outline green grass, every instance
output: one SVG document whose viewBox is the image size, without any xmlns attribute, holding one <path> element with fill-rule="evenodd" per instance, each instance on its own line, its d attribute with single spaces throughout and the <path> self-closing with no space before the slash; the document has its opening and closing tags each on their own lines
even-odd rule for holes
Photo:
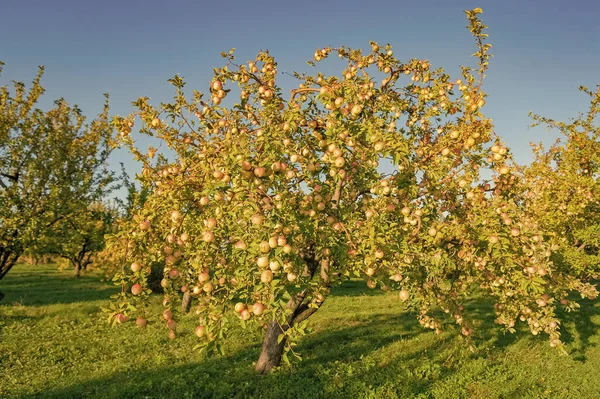
<svg viewBox="0 0 600 399">
<path fill-rule="evenodd" d="M 405 312 L 394 295 L 369 291 L 361 284 L 352 282 L 338 289 L 310 321 L 315 332 L 302 340 L 297 348 L 304 359 L 267 376 L 258 376 L 252 371 L 260 346 L 259 336 L 240 328 L 227 343 L 227 356 L 207 358 L 191 350 L 197 339 L 192 333 L 195 319 L 191 315 L 180 322 L 178 339 L 170 342 L 163 325 L 156 317 L 144 331 L 129 323 L 110 329 L 99 309 L 115 289 L 92 274 L 75 280 L 68 272 L 60 273 L 52 266 L 16 266 L 0 284 L 0 290 L 7 295 L 0 306 L 0 397 L 7 398 L 278 398 L 600 398 L 600 302 L 584 301 L 580 312 L 564 315 L 564 332 L 569 356 L 562 355 L 548 346 L 546 340 L 525 334 L 505 335 L 492 323 L 490 303 L 471 303 L 480 324 L 473 352 L 454 331 L 437 335 L 420 327 L 413 314 Z"/>
</svg>

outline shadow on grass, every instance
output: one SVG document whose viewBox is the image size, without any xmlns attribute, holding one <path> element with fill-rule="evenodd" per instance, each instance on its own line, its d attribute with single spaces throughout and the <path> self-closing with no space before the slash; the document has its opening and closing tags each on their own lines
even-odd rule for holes
<svg viewBox="0 0 600 399">
<path fill-rule="evenodd" d="M 349 397 L 336 386 L 336 379 L 327 372 L 334 364 L 354 362 L 396 341 L 412 339 L 426 331 L 420 329 L 413 316 L 402 314 L 395 316 L 376 314 L 359 324 L 324 331 L 305 338 L 296 349 L 306 357 L 303 361 L 262 377 L 254 372 L 252 363 L 258 358 L 260 347 L 258 343 L 231 356 L 209 358 L 203 361 L 172 367 L 143 369 L 129 373 L 118 373 L 67 387 L 20 396 L 21 399 L 46 398 L 166 398 L 292 398 Z M 368 383 L 369 376 L 357 374 L 353 382 Z M 389 327 L 399 322 L 397 331 Z M 411 354 L 416 358 L 420 354 Z"/>
<path fill-rule="evenodd" d="M 5 294 L 5 298 L 0 302 L 0 306 L 18 304 L 24 306 L 35 306 L 72 303 L 102 300 L 107 300 L 111 294 L 117 292 L 118 288 L 111 286 L 107 283 L 102 283 L 97 274 L 89 272 L 76 279 L 70 271 L 59 272 L 55 266 L 49 265 L 40 266 L 16 265 L 4 279 L 0 280 L 0 290 Z"/>
<path fill-rule="evenodd" d="M 561 334 L 561 338 L 566 344 L 571 346 L 570 355 L 575 361 L 583 362 L 587 360 L 585 353 L 589 348 L 598 345 L 594 342 L 591 342 L 590 337 L 597 336 L 600 332 L 600 323 L 595 322 L 593 319 L 600 315 L 600 298 L 594 300 L 582 299 L 577 300 L 581 308 L 574 312 L 566 312 L 562 311 L 558 312 L 558 318 L 562 321 Z"/>
</svg>

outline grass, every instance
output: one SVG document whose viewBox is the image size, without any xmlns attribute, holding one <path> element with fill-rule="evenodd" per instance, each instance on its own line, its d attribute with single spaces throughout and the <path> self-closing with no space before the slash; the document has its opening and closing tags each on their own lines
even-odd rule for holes
<svg viewBox="0 0 600 399">
<path fill-rule="evenodd" d="M 70 273 L 57 271 L 53 266 L 20 266 L 14 268 L 0 283 L 0 290 L 7 295 L 0 306 L 0 398 L 385 398 L 600 398 L 600 301 L 584 301 L 579 312 L 564 315 L 564 332 L 569 356 L 562 355 L 548 346 L 546 340 L 525 334 L 505 335 L 494 325 L 490 303 L 471 303 L 480 324 L 473 352 L 454 331 L 437 335 L 420 327 L 412 314 L 403 311 L 395 296 L 366 290 L 365 285 L 352 282 L 338 289 L 310 321 L 315 333 L 304 338 L 297 348 L 304 359 L 267 376 L 258 376 L 252 371 L 260 346 L 260 338 L 254 333 L 239 328 L 227 343 L 227 356 L 207 358 L 192 350 L 197 339 L 192 333 L 195 318 L 191 315 L 180 322 L 178 339 L 169 341 L 163 324 L 154 319 L 146 330 L 137 329 L 132 322 L 110 329 L 99 311 L 115 288 L 92 274 L 75 280 Z M 159 314 L 160 305 L 157 297 L 155 314 Z"/>
</svg>

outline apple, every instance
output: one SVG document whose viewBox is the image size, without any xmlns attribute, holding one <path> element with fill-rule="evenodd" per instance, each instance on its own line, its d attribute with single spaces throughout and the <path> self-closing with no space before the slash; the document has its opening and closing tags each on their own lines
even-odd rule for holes
<svg viewBox="0 0 600 399">
<path fill-rule="evenodd" d="M 196 327 L 195 331 L 195 335 L 198 335 L 196 336 L 201 337 L 205 335 L 205 330 L 206 330 L 204 325 L 200 325 Z"/>
<path fill-rule="evenodd" d="M 234 308 L 235 312 L 240 313 L 246 308 L 244 303 L 240 302 L 239 302 L 235 304 Z"/>
<path fill-rule="evenodd" d="M 269 266 L 269 258 L 266 256 L 262 256 L 257 259 L 257 265 L 262 268 L 267 268 L 265 267 Z"/>
<path fill-rule="evenodd" d="M 121 313 L 118 313 L 116 316 L 117 321 L 118 323 L 122 323 L 126 322 L 129 318 L 125 314 Z"/>
<path fill-rule="evenodd" d="M 215 226 L 216 228 L 217 222 L 216 218 L 212 217 L 210 218 L 208 218 L 205 222 L 206 227 L 210 230 L 212 230 Z"/>
<path fill-rule="evenodd" d="M 270 283 L 273 279 L 273 272 L 270 270 L 266 270 L 261 273 L 261 278 L 260 276 L 261 282 L 262 282 L 266 284 Z"/>
<path fill-rule="evenodd" d="M 280 266 L 280 263 L 278 261 L 274 260 L 269 263 L 269 267 L 271 271 L 275 271 L 279 270 Z"/>
<path fill-rule="evenodd" d="M 205 242 L 210 243 L 208 242 L 213 242 L 215 237 L 214 233 L 211 231 L 204 231 L 202 235 L 202 240 Z"/>
<path fill-rule="evenodd" d="M 270 252 L 271 248 L 271 247 L 267 241 L 263 241 L 259 244 L 259 248 L 260 252 L 265 253 L 266 253 Z"/>
<path fill-rule="evenodd" d="M 136 320 L 136 325 L 141 328 L 146 327 L 147 323 L 147 320 L 142 317 L 138 317 Z"/>
<path fill-rule="evenodd" d="M 173 340 L 174 339 L 176 338 L 176 335 L 174 330 L 169 330 L 169 332 L 168 337 Z"/>
<path fill-rule="evenodd" d="M 205 271 L 199 273 L 198 280 L 203 283 L 208 281 L 210 278 L 209 273 Z"/>
<path fill-rule="evenodd" d="M 163 317 L 165 320 L 169 320 L 173 318 L 173 314 L 171 310 L 170 309 L 166 309 L 163 313 Z"/>
<path fill-rule="evenodd" d="M 175 210 L 171 212 L 171 218 L 172 222 L 176 223 L 177 222 L 182 218 L 182 214 L 179 211 Z"/>
<path fill-rule="evenodd" d="M 256 214 L 251 217 L 251 223 L 255 225 L 260 225 L 263 223 L 264 219 L 261 215 Z"/>
<path fill-rule="evenodd" d="M 403 301 L 405 301 L 409 299 L 409 292 L 406 290 L 404 289 L 399 292 L 399 298 Z"/>
<path fill-rule="evenodd" d="M 139 263 L 135 262 L 133 262 L 130 267 L 132 271 L 132 272 L 136 273 L 140 271 L 142 268 L 142 267 Z"/>
<path fill-rule="evenodd" d="M 179 273 L 178 269 L 174 269 L 176 268 L 169 270 L 169 277 L 173 279 L 179 277 Z"/>
<path fill-rule="evenodd" d="M 150 229 L 150 222 L 146 220 L 140 222 L 139 227 L 142 231 L 146 231 Z"/>
<path fill-rule="evenodd" d="M 244 309 L 240 314 L 241 319 L 245 321 L 250 319 L 251 315 L 251 313 L 246 309 Z"/>
<path fill-rule="evenodd" d="M 257 316 L 261 316 L 263 313 L 265 309 L 264 305 L 262 303 L 258 302 L 257 302 L 253 305 L 252 310 L 252 312 Z"/>
<path fill-rule="evenodd" d="M 156 118 L 152 118 L 154 119 L 151 121 L 152 128 L 153 127 L 155 128 L 159 126 L 161 122 L 160 123 L 160 119 Z"/>
<path fill-rule="evenodd" d="M 131 291 L 133 295 L 137 295 L 141 294 L 142 290 L 143 290 L 141 285 L 138 282 L 131 287 Z"/>
<path fill-rule="evenodd" d="M 172 330 L 175 330 L 177 325 L 177 322 L 173 319 L 168 319 L 167 322 L 167 327 Z"/>
</svg>

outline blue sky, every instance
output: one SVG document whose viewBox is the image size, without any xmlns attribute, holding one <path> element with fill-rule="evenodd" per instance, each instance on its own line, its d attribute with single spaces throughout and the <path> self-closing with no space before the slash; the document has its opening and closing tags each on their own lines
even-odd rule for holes
<svg viewBox="0 0 600 399">
<path fill-rule="evenodd" d="M 131 110 L 130 102 L 141 96 L 150 96 L 154 104 L 172 97 L 173 90 L 166 80 L 179 72 L 188 83 L 187 87 L 206 91 L 214 67 L 221 65 L 220 52 L 236 47 L 238 60 L 248 61 L 261 49 L 267 49 L 277 58 L 280 71 L 307 70 L 306 63 L 316 48 L 328 45 L 368 48 L 369 40 L 393 44 L 396 57 L 406 60 L 415 57 L 430 59 L 435 67 L 442 66 L 454 74 L 460 64 L 472 65 L 473 41 L 467 29 L 463 10 L 482 6 L 484 23 L 488 25 L 493 57 L 484 89 L 490 95 L 484 110 L 495 122 L 495 131 L 505 138 L 520 163 L 530 161 L 529 141 L 551 142 L 554 136 L 543 129 L 528 129 L 528 110 L 559 119 L 566 119 L 587 108 L 587 98 L 576 89 L 580 84 L 593 88 L 600 83 L 600 1 L 595 0 L 409 1 L 306 0 L 302 1 L 164 1 L 2 0 L 0 7 L 0 59 L 6 63 L 0 84 L 15 80 L 30 82 L 40 64 L 47 68 L 43 83 L 47 89 L 44 106 L 60 96 L 78 105 L 90 116 L 101 111 L 104 91 L 110 93 L 112 113 L 124 115 Z M 124 162 L 134 171 L 138 170 L 123 150 L 113 156 L 113 163 Z"/>
</svg>

